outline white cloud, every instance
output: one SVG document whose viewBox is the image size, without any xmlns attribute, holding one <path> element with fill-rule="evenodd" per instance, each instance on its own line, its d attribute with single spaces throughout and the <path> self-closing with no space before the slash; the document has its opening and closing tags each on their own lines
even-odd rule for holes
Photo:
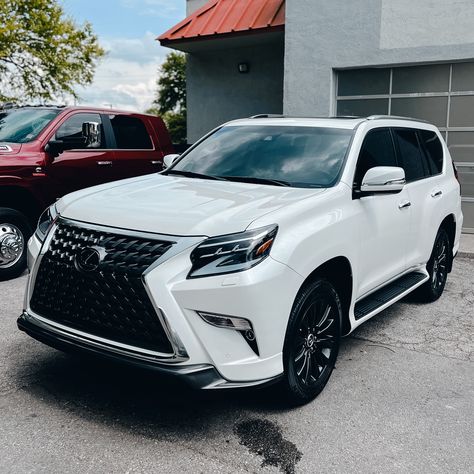
<svg viewBox="0 0 474 474">
<path fill-rule="evenodd" d="M 112 104 L 114 108 L 143 111 L 151 105 L 155 92 L 159 67 L 169 50 L 160 47 L 153 33 L 147 32 L 144 37 L 135 39 L 121 38 L 105 38 L 100 42 L 107 51 L 107 55 L 97 68 L 93 84 L 77 91 L 81 98 L 78 104 L 101 106 Z"/>
<path fill-rule="evenodd" d="M 133 9 L 135 11 L 141 16 L 168 17 L 174 17 L 180 9 L 176 2 L 172 2 L 171 0 L 121 0 L 122 6 Z"/>
</svg>

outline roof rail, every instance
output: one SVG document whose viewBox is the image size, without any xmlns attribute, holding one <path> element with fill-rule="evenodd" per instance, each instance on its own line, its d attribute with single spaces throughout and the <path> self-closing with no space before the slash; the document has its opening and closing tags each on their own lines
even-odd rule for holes
<svg viewBox="0 0 474 474">
<path fill-rule="evenodd" d="M 258 114 L 250 117 L 251 119 L 268 118 L 285 118 L 285 116 L 281 114 Z"/>
<path fill-rule="evenodd" d="M 24 108 L 43 108 L 41 107 L 48 108 L 64 108 L 68 106 L 63 104 L 62 105 L 52 104 L 25 104 L 19 105 L 13 102 L 7 102 L 5 103 L 0 103 L 0 109 L 3 110 L 11 109 Z"/>
<path fill-rule="evenodd" d="M 383 119 L 400 120 L 407 120 L 425 123 L 432 123 L 426 120 L 410 117 L 399 116 L 391 115 L 372 115 L 367 117 L 367 120 L 379 120 Z"/>
</svg>

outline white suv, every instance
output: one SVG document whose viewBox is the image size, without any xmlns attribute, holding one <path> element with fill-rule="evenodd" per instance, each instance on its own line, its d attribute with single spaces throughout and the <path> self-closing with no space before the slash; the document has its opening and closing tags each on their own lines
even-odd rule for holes
<svg viewBox="0 0 474 474">
<path fill-rule="evenodd" d="M 442 293 L 458 247 L 462 220 L 459 183 L 447 148 L 436 126 L 412 119 L 376 116 L 367 118 L 315 119 L 260 117 L 230 122 L 210 133 L 180 157 L 168 156 L 165 160 L 169 166 L 164 172 L 94 187 L 67 195 L 44 213 L 29 244 L 29 278 L 24 311 L 17 322 L 21 330 L 52 346 L 67 350 L 75 349 L 174 374 L 203 389 L 251 386 L 278 381 L 294 404 L 308 402 L 323 389 L 335 365 L 340 339 L 368 319 L 416 289 L 426 301 L 435 301 Z"/>
</svg>

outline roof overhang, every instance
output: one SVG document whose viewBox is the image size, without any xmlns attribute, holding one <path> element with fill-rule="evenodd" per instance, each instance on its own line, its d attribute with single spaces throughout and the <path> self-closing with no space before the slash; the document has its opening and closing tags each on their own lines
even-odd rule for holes
<svg viewBox="0 0 474 474">
<path fill-rule="evenodd" d="M 187 52 L 199 51 L 204 48 L 220 49 L 219 45 L 225 43 L 228 48 L 230 43 L 238 46 L 251 45 L 263 41 L 268 42 L 280 39 L 283 34 L 285 23 L 285 0 L 211 0 L 202 7 L 159 37 L 161 45 Z"/>
</svg>

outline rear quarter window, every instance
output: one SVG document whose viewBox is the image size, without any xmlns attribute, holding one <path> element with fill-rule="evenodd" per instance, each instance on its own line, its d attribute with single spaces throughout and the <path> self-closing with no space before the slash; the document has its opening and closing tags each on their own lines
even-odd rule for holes
<svg viewBox="0 0 474 474">
<path fill-rule="evenodd" d="M 145 125 L 141 119 L 124 115 L 109 115 L 116 142 L 117 149 L 153 149 L 153 145 L 150 137 Z"/>
<path fill-rule="evenodd" d="M 402 166 L 405 172 L 406 181 L 410 182 L 418 180 L 428 176 L 430 174 L 427 168 L 427 164 L 425 161 L 425 157 L 420 147 L 416 129 L 406 129 L 394 129 L 394 136 L 398 144 L 400 166 Z"/>
<path fill-rule="evenodd" d="M 441 142 L 438 136 L 434 131 L 426 130 L 419 130 L 418 133 L 427 158 L 430 169 L 432 175 L 440 174 L 443 168 L 444 154 L 443 147 Z"/>
</svg>

